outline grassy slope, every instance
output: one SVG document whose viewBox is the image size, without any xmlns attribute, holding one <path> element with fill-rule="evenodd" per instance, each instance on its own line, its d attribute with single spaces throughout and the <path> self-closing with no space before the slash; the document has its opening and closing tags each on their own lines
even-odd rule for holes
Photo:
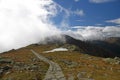
<svg viewBox="0 0 120 80">
<path fill-rule="evenodd" d="M 41 52 L 45 51 L 50 50 L 55 48 L 57 46 L 53 45 L 45 45 L 39 46 L 35 45 L 31 45 L 24 48 L 22 48 L 18 50 L 7 52 L 3 54 L 0 55 L 0 56 L 10 58 L 14 60 L 16 62 L 24 62 L 25 64 L 29 64 L 34 63 L 30 60 L 36 57 L 30 52 L 30 49 L 32 49 L 41 54 L 49 58 L 55 62 L 56 62 L 61 66 L 66 77 L 68 77 L 70 75 L 74 75 L 74 76 L 76 79 L 77 80 L 77 74 L 80 72 L 85 72 L 85 74 L 83 76 L 87 78 L 87 77 L 92 78 L 96 80 L 119 80 L 120 78 L 120 65 L 110 64 L 104 61 L 103 58 L 97 57 L 92 56 L 88 55 L 73 51 L 63 52 L 44 53 Z M 45 75 L 45 71 L 44 73 L 40 73 L 36 71 L 37 72 L 24 71 L 20 72 L 18 71 L 12 70 L 12 72 L 3 76 L 4 80 L 7 77 L 14 77 L 15 80 L 19 80 L 21 77 L 21 80 L 31 80 L 36 77 L 40 78 L 38 79 L 43 79 Z M 75 62 L 77 63 L 77 66 L 70 67 L 70 66 L 61 61 L 61 60 L 65 60 Z M 37 64 L 41 64 L 41 69 L 47 71 L 49 65 L 41 61 Z"/>
</svg>

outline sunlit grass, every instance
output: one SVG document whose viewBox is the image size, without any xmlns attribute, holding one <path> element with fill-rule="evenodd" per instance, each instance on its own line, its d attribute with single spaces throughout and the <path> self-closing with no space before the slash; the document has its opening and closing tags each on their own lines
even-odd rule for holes
<svg viewBox="0 0 120 80">
<path fill-rule="evenodd" d="M 27 64 L 29 64 L 33 63 L 31 59 L 35 58 L 37 56 L 34 56 L 30 50 L 32 49 L 39 53 L 40 54 L 48 58 L 57 63 L 61 66 L 62 69 L 64 74 L 65 74 L 65 77 L 69 77 L 69 75 L 73 75 L 75 78 L 77 80 L 77 74 L 80 72 L 85 72 L 85 73 L 84 77 L 88 78 L 92 78 L 96 80 L 119 80 L 120 78 L 120 65 L 113 65 L 108 63 L 103 60 L 103 58 L 92 56 L 75 51 L 61 52 L 44 53 L 42 52 L 46 51 L 56 48 L 56 45 L 44 45 L 40 46 L 36 45 L 32 45 L 21 49 L 13 51 L 3 54 L 0 55 L 6 57 L 11 58 L 18 62 L 23 62 Z M 32 76 L 28 78 L 25 78 L 25 80 L 29 80 L 29 78 L 33 78 L 37 75 L 39 75 L 39 77 L 43 79 L 45 75 L 45 73 L 43 74 L 38 73 L 40 72 L 32 72 L 28 73 L 27 71 L 23 71 L 22 73 L 16 72 L 14 72 L 6 76 L 4 76 L 4 78 L 9 76 L 13 77 L 17 77 L 20 78 L 18 77 L 24 78 L 26 76 Z M 70 61 L 78 63 L 77 64 L 76 66 L 71 67 L 60 60 L 65 60 Z M 44 67 L 41 69 L 45 69 L 47 72 L 48 67 L 48 64 L 44 63 L 45 62 L 40 61 L 39 64 L 42 64 L 40 65 Z M 46 65 L 47 67 L 45 67 Z M 111 69 L 112 67 L 112 71 Z M 15 79 L 17 80 L 17 78 Z"/>
</svg>

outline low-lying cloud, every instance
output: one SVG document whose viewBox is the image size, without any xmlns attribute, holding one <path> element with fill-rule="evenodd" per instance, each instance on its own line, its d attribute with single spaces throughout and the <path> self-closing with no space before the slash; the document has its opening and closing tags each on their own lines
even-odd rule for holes
<svg viewBox="0 0 120 80">
<path fill-rule="evenodd" d="M 101 27 L 91 26 L 76 26 L 71 28 L 76 29 L 75 31 L 70 30 L 66 32 L 67 34 L 72 36 L 73 37 L 77 39 L 84 40 L 100 40 L 111 37 L 120 37 L 120 27 L 110 26 Z"/>
</svg>

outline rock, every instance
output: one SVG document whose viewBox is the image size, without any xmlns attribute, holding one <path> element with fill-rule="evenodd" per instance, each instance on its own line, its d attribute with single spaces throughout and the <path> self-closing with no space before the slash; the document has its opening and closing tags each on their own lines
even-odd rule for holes
<svg viewBox="0 0 120 80">
<path fill-rule="evenodd" d="M 21 70 L 19 66 L 14 65 L 13 68 L 13 69 L 17 70 Z"/>
<path fill-rule="evenodd" d="M 34 71 L 38 71 L 40 69 L 40 65 L 34 63 L 32 64 L 26 64 L 20 63 L 18 62 L 17 64 L 13 66 L 14 69 L 19 71 L 22 70 L 22 71 L 25 70 Z"/>
<path fill-rule="evenodd" d="M 77 46 L 69 44 L 65 44 L 63 47 L 67 48 L 69 51 L 79 51 L 79 48 Z"/>
<path fill-rule="evenodd" d="M 110 70 L 112 71 L 113 69 L 111 66 Z"/>
<path fill-rule="evenodd" d="M 6 75 L 12 73 L 9 71 L 5 73 Z"/>
<path fill-rule="evenodd" d="M 30 68 L 30 70 L 37 70 L 35 71 L 39 70 L 39 67 L 36 65 L 31 65 Z"/>
<path fill-rule="evenodd" d="M 3 66 L 5 67 L 0 67 L 0 76 L 5 72 L 6 72 L 10 69 L 12 68 L 9 66 Z"/>
<path fill-rule="evenodd" d="M 62 62 L 68 65 L 71 65 L 71 61 L 65 60 L 61 60 Z"/>
<path fill-rule="evenodd" d="M 116 61 L 115 64 L 120 64 L 120 61 Z"/>
<path fill-rule="evenodd" d="M 64 63 L 70 67 L 74 67 L 78 65 L 78 63 L 76 62 L 71 61 L 67 60 L 59 60 Z"/>
<path fill-rule="evenodd" d="M 113 64 L 114 60 L 115 59 L 110 58 L 107 58 L 103 59 L 104 61 L 110 64 Z"/>
<path fill-rule="evenodd" d="M 106 73 L 102 74 L 107 77 L 109 75 Z"/>
<path fill-rule="evenodd" d="M 93 76 L 93 72 L 89 72 L 91 73 L 87 73 L 87 78 L 92 78 Z"/>
<path fill-rule="evenodd" d="M 116 61 L 115 64 L 120 64 L 120 58 L 119 57 L 115 57 L 114 60 Z"/>
<path fill-rule="evenodd" d="M 92 73 L 88 75 L 86 72 L 79 72 L 77 76 L 78 79 L 76 80 L 93 80 L 95 79 L 90 79 L 90 78 L 92 75 Z M 87 74 L 87 79 L 86 77 Z"/>
<path fill-rule="evenodd" d="M 0 75 L 2 75 L 4 71 L 3 69 L 0 69 Z"/>
<path fill-rule="evenodd" d="M 78 80 L 79 79 L 82 77 L 81 73 L 78 73 L 77 76 Z"/>
<path fill-rule="evenodd" d="M 5 72 L 6 71 L 10 69 L 12 69 L 12 67 L 8 66 L 6 66 L 2 68 Z"/>
<path fill-rule="evenodd" d="M 118 64 L 116 65 L 120 64 L 120 58 L 118 57 L 113 58 L 115 59 L 109 58 L 102 59 L 104 60 L 104 61 L 109 63 L 112 64 Z"/>
<path fill-rule="evenodd" d="M 68 79 L 69 80 L 74 80 L 74 76 L 71 74 L 69 74 Z"/>
<path fill-rule="evenodd" d="M 16 62 L 15 65 L 21 67 L 25 66 L 25 63 L 21 62 Z"/>
<path fill-rule="evenodd" d="M 10 63 L 14 62 L 10 59 L 1 58 L 0 61 L 1 64 L 6 63 Z"/>
<path fill-rule="evenodd" d="M 72 45 L 67 48 L 71 51 L 75 51 L 79 50 L 77 46 L 73 45 Z"/>
<path fill-rule="evenodd" d="M 71 62 L 71 65 L 68 67 L 75 67 L 79 64 L 76 62 Z"/>
<path fill-rule="evenodd" d="M 33 58 L 32 61 L 35 62 L 39 62 L 40 60 L 36 58 Z"/>
<path fill-rule="evenodd" d="M 79 72 L 77 75 L 78 80 L 80 80 L 80 78 L 84 78 L 86 73 L 87 72 Z"/>
<path fill-rule="evenodd" d="M 119 57 L 115 57 L 114 60 L 116 60 L 120 61 L 120 58 Z"/>
<path fill-rule="evenodd" d="M 29 67 L 28 65 L 23 68 L 26 70 L 31 70 L 30 65 Z"/>
<path fill-rule="evenodd" d="M 53 58 L 51 57 L 45 57 L 49 59 L 49 60 L 53 60 Z"/>
<path fill-rule="evenodd" d="M 88 78 L 86 78 L 85 74 L 86 76 L 86 72 L 79 72 L 77 76 L 78 80 L 93 80 L 95 79 L 90 79 L 91 75 L 87 75 Z"/>
<path fill-rule="evenodd" d="M 106 70 L 106 67 L 102 67 L 103 70 Z"/>
</svg>

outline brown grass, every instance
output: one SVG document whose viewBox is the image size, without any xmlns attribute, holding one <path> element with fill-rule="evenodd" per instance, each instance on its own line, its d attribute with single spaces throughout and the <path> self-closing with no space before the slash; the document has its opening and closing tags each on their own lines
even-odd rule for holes
<svg viewBox="0 0 120 80">
<path fill-rule="evenodd" d="M 44 51 L 50 50 L 56 47 L 55 45 L 44 45 L 40 46 L 34 45 L 30 45 L 32 46 L 28 46 L 24 48 L 22 48 L 18 50 L 13 51 L 4 53 L 5 54 L 1 54 L 1 56 L 6 57 L 13 59 L 18 62 L 32 63 L 30 59 L 33 59 L 35 57 L 30 51 L 30 49 L 32 49 L 44 56 L 52 58 L 53 61 L 58 63 L 62 68 L 65 75 L 67 78 L 70 74 L 74 75 L 74 76 L 76 79 L 77 80 L 77 74 L 80 72 L 85 72 L 87 73 L 83 76 L 87 78 L 87 77 L 92 78 L 96 80 L 119 80 L 120 78 L 120 65 L 112 65 L 104 61 L 103 62 L 103 58 L 91 56 L 89 55 L 80 53 L 75 51 L 61 52 L 45 53 L 41 53 Z M 37 72 L 36 74 L 33 72 L 32 72 L 28 74 L 28 73 L 26 70 L 25 72 L 19 73 L 15 72 L 10 74 L 11 75 L 7 75 L 7 76 L 11 76 L 15 77 L 15 74 L 19 75 L 17 76 L 18 78 L 22 76 L 23 76 L 24 79 L 24 77 L 29 75 L 30 77 L 31 75 L 30 79 L 33 76 L 38 75 L 43 78 L 43 77 L 45 74 L 44 75 L 40 74 Z M 76 62 L 78 65 L 74 67 L 70 67 L 64 63 L 59 60 L 66 60 Z M 46 66 L 48 65 L 43 62 L 39 63 L 40 64 L 44 65 L 42 66 Z M 25 80 L 32 80 L 27 78 L 26 78 Z M 111 69 L 112 67 L 112 71 Z"/>
</svg>

